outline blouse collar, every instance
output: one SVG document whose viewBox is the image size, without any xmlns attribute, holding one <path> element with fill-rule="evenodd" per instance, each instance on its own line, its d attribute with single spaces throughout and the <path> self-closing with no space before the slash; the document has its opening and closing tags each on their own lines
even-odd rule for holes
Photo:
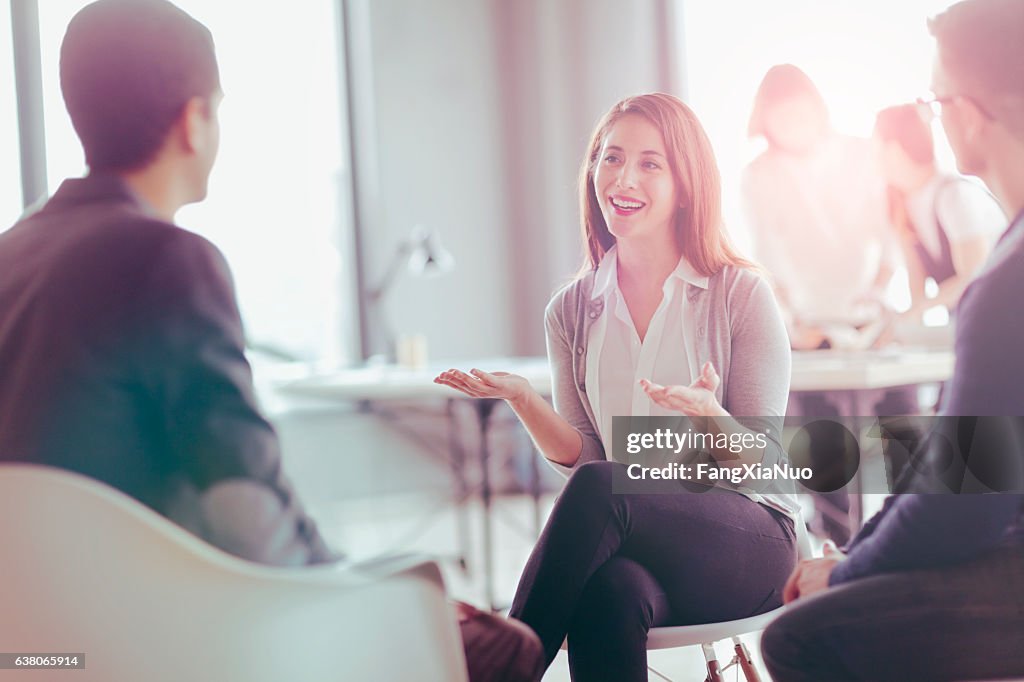
<svg viewBox="0 0 1024 682">
<path fill-rule="evenodd" d="M 603 296 L 617 287 L 617 245 L 613 245 L 604 255 L 595 273 L 594 282 L 591 298 L 595 299 Z M 676 278 L 703 289 L 708 289 L 709 278 L 698 273 L 683 255 L 674 270 L 670 273 L 669 278 Z"/>
</svg>

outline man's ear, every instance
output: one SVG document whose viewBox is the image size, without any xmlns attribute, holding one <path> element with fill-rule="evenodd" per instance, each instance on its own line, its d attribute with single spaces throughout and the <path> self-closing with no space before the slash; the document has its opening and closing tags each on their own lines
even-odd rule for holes
<svg viewBox="0 0 1024 682">
<path fill-rule="evenodd" d="M 969 142 L 974 142 L 986 127 L 992 123 L 988 115 L 983 112 L 975 102 L 969 99 L 964 99 L 960 101 L 961 109 L 961 126 L 965 140 Z"/>
<path fill-rule="evenodd" d="M 178 125 L 181 143 L 184 151 L 192 153 L 203 151 L 205 147 L 209 142 L 209 136 L 205 133 L 210 123 L 211 109 L 209 98 L 197 96 L 188 100 L 179 118 Z"/>
</svg>

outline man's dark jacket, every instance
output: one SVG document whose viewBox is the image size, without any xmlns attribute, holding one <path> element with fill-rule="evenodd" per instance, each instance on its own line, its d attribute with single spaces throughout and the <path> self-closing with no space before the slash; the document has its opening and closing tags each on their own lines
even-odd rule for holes
<svg viewBox="0 0 1024 682">
<path fill-rule="evenodd" d="M 283 476 L 277 437 L 255 406 L 250 368 L 243 354 L 244 338 L 229 271 L 221 253 L 206 240 L 162 220 L 115 175 L 98 174 L 66 181 L 43 208 L 0 235 L 0 461 L 31 462 L 62 467 L 99 479 L 125 492 L 230 552 L 258 561 L 293 565 L 327 560 L 332 557 Z"/>
<path fill-rule="evenodd" d="M 847 559 L 837 565 L 830 575 L 830 584 L 835 585 L 881 573 L 954 564 L 970 560 L 1008 541 L 1024 547 L 1021 529 L 1024 482 L 1024 318 L 1019 311 L 1024 290 L 1024 215 L 1018 215 L 998 242 L 987 261 L 964 292 L 957 308 L 954 375 L 949 383 L 940 417 L 921 450 L 922 481 L 931 494 L 905 494 L 888 497 L 881 512 L 867 522 L 847 547 Z M 975 474 L 987 473 L 986 488 L 1005 492 L 993 494 L 974 494 L 962 484 L 968 471 Z M 934 475 L 941 486 L 926 481 Z M 968 494 L 948 494 L 939 490 L 963 492 Z"/>
</svg>

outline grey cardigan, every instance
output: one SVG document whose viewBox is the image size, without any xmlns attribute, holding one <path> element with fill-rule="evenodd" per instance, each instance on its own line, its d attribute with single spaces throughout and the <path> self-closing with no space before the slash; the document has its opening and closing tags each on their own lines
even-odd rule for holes
<svg viewBox="0 0 1024 682">
<path fill-rule="evenodd" d="M 684 334 L 691 376 L 698 376 L 703 362 L 710 360 L 722 379 L 716 395 L 720 404 L 741 423 L 753 430 L 767 433 L 770 441 L 761 464 L 768 466 L 785 461 L 779 437 L 788 397 L 791 371 L 791 354 L 789 340 L 776 301 L 768 283 L 754 271 L 736 266 L 727 266 L 708 278 L 707 289 L 687 282 L 683 318 L 689 321 Z M 587 347 L 591 326 L 605 312 L 603 298 L 591 299 L 595 271 L 590 271 L 558 291 L 547 306 L 545 313 L 547 351 L 552 373 L 552 395 L 555 410 L 582 435 L 582 452 L 573 468 L 592 461 L 607 459 L 585 384 Z"/>
</svg>

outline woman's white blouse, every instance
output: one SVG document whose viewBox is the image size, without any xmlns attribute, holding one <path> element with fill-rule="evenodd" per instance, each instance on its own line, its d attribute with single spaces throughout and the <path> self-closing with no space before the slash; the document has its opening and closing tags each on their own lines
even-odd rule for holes
<svg viewBox="0 0 1024 682">
<path fill-rule="evenodd" d="M 695 326 L 684 319 L 684 309 L 687 304 L 685 293 L 687 283 L 707 289 L 708 278 L 697 274 L 683 257 L 664 283 L 662 299 L 650 322 L 645 339 L 640 340 L 618 284 L 616 247 L 612 247 L 603 258 L 595 275 L 592 299 L 604 298 L 606 314 L 597 319 L 591 328 L 587 345 L 586 384 L 602 442 L 612 444 L 612 416 L 679 416 L 677 412 L 659 406 L 648 397 L 638 382 L 642 377 L 663 385 L 689 385 L 693 380 L 691 366 L 698 367 L 703 363 L 690 361 L 685 349 L 694 345 L 686 342 L 686 335 L 694 332 Z M 607 448 L 610 459 L 612 448 Z"/>
</svg>

